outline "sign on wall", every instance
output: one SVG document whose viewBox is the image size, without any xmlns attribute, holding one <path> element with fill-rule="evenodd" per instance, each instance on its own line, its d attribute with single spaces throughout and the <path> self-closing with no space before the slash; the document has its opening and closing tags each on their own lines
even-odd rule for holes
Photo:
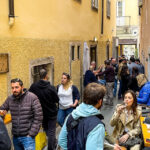
<svg viewBox="0 0 150 150">
<path fill-rule="evenodd" d="M 9 66 L 8 61 L 9 63 L 8 58 L 8 54 L 6 54 L 2 53 L 4 54 L 0 53 L 0 73 L 5 73 L 9 71 Z"/>
</svg>

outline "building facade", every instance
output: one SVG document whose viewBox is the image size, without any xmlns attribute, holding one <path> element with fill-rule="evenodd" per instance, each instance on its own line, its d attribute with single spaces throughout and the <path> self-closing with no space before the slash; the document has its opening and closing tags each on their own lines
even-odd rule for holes
<svg viewBox="0 0 150 150">
<path fill-rule="evenodd" d="M 149 28 L 150 24 L 150 11 L 149 9 L 150 5 L 150 1 L 148 0 L 139 0 L 139 8 L 140 12 L 139 12 L 141 16 L 140 19 L 140 32 L 141 30 L 140 35 L 140 59 L 143 64 L 145 67 L 145 73 L 148 79 L 150 80 L 150 32 Z"/>
<path fill-rule="evenodd" d="M 135 57 L 138 57 L 139 45 L 139 13 L 138 4 L 138 0 L 117 0 L 116 6 L 116 10 L 117 14 L 116 23 L 117 29 L 116 34 L 118 38 L 118 45 L 119 55 L 124 54 L 128 59 L 133 55 L 138 55 Z"/>
<path fill-rule="evenodd" d="M 51 83 L 55 85 L 60 84 L 62 72 L 66 72 L 70 73 L 73 81 L 80 91 L 82 90 L 83 70 L 89 65 L 90 61 L 96 61 L 97 65 L 98 66 L 103 63 L 106 58 L 110 58 L 113 52 L 113 39 L 116 35 L 115 30 L 115 12 L 116 14 L 115 0 L 112 1 L 108 0 L 69 0 L 65 1 L 57 0 L 50 0 L 40 1 L 33 0 L 32 3 L 26 0 L 19 1 L 9 0 L 2 0 L 0 7 L 0 62 L 1 66 L 0 75 L 0 102 L 1 104 L 11 92 L 10 85 L 10 80 L 13 78 L 18 78 L 22 79 L 24 83 L 24 87 L 29 88 L 31 84 L 39 79 L 39 70 L 45 67 L 48 71 Z"/>
</svg>

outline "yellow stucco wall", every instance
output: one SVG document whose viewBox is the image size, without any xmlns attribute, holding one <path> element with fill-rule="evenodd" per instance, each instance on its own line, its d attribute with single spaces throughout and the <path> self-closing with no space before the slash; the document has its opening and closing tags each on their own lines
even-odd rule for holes
<svg viewBox="0 0 150 150">
<path fill-rule="evenodd" d="M 85 39 L 83 40 L 89 39 L 94 37 L 92 36 L 98 35 L 98 28 L 99 30 L 98 23 L 98 12 L 91 9 L 91 1 L 83 1 L 80 3 L 75 0 L 60 1 L 50 0 L 52 1 L 46 0 L 44 2 L 41 0 L 38 1 L 34 0 L 32 2 L 32 4 L 29 0 L 17 1 L 14 2 L 15 8 L 15 16 L 16 14 L 15 22 L 14 26 L 10 29 L 9 30 L 8 21 L 8 2 L 4 0 L 2 0 L 3 4 L 1 5 L 0 6 L 0 15 L 2 12 L 2 17 L 0 17 L 0 22 L 4 23 L 0 25 L 3 29 L 4 30 L 0 30 L 0 35 L 3 36 L 15 37 L 19 37 L 28 38 L 26 37 L 35 38 L 39 38 L 62 39 L 78 39 Z M 92 32 L 89 32 L 89 29 L 92 29 Z"/>
<path fill-rule="evenodd" d="M 124 13 L 123 16 L 130 16 L 131 17 L 130 24 L 131 26 L 135 26 L 139 25 L 139 21 L 138 6 L 138 0 L 116 0 L 118 1 L 122 1 L 124 6 L 123 5 L 123 9 L 125 8 L 125 10 L 123 10 L 123 12 Z M 125 20 L 128 25 L 128 20 L 129 22 L 128 18 Z"/>
<path fill-rule="evenodd" d="M 131 16 L 131 23 L 130 21 L 131 24 L 129 25 L 135 26 L 139 25 L 139 21 L 138 6 L 138 0 L 125 0 L 125 16 Z"/>
<path fill-rule="evenodd" d="M 115 4 L 115 0 L 111 2 L 111 18 L 109 19 L 106 18 L 106 12 L 104 15 L 104 34 L 102 35 L 100 34 L 101 24 L 101 13 L 100 9 L 101 5 L 99 2 L 99 10 L 98 12 L 91 9 L 91 1 L 81 1 L 81 3 L 75 0 L 58 1 L 52 0 L 39 1 L 33 0 L 31 4 L 30 0 L 14 1 L 15 15 L 15 20 L 13 26 L 9 26 L 8 9 L 8 1 L 4 0 L 1 0 L 0 11 L 0 53 L 9 53 L 9 73 L 0 74 L 0 105 L 10 93 L 10 80 L 13 78 L 18 77 L 22 79 L 26 88 L 29 88 L 31 81 L 31 74 L 30 65 L 31 61 L 35 60 L 39 58 L 54 57 L 54 85 L 60 84 L 61 76 L 62 72 L 69 72 L 70 70 L 69 65 L 70 67 L 70 43 L 80 43 L 81 49 L 80 54 L 80 60 L 77 59 L 77 54 L 75 50 L 75 60 L 71 64 L 71 73 L 74 84 L 80 89 L 82 74 L 83 45 L 85 40 L 89 44 L 93 37 L 97 37 L 98 41 L 96 42 L 97 46 L 97 52 L 98 64 L 102 64 L 106 58 L 106 42 L 109 38 L 110 44 L 110 56 L 111 52 L 112 36 L 115 36 Z M 106 10 L 106 2 L 105 4 L 105 12 Z"/>
<path fill-rule="evenodd" d="M 99 59 L 98 63 L 99 65 L 104 63 L 104 60 L 106 60 L 106 51 L 107 41 L 109 41 L 108 44 L 109 42 L 110 49 L 109 54 L 109 58 L 113 57 L 112 56 L 112 46 L 113 40 L 112 38 L 116 36 L 116 0 L 111 1 L 111 7 L 110 18 L 111 19 L 107 18 L 106 10 L 107 8 L 107 4 L 105 0 L 104 1 L 104 11 L 105 9 L 104 14 L 104 33 L 99 35 L 101 36 L 100 37 L 98 45 L 99 49 L 98 55 Z"/>
<path fill-rule="evenodd" d="M 7 38 L 3 38 L 1 39 L 0 40 L 0 53 L 9 53 L 9 72 L 4 74 L 0 74 L 0 80 L 1 82 L 0 86 L 2 87 L 0 91 L 0 96 L 1 94 L 0 100 L 2 100 L 6 97 L 9 84 L 10 80 L 10 79 L 15 78 L 17 77 L 22 79 L 26 88 L 29 88 L 30 84 L 30 75 L 31 77 L 30 68 L 30 61 L 39 58 L 41 58 L 53 56 L 54 58 L 54 66 L 55 70 L 54 75 L 55 81 L 54 85 L 60 82 L 60 80 L 62 72 L 68 72 L 69 60 L 69 54 L 68 48 L 69 50 L 69 46 L 68 42 L 62 41 L 55 41 L 44 39 L 35 39 L 15 38 L 11 39 Z M 10 89 L 9 92 L 10 94 Z"/>
</svg>

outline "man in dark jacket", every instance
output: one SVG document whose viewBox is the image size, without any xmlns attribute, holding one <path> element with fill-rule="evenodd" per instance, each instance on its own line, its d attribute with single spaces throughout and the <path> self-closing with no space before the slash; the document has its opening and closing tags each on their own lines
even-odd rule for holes
<svg viewBox="0 0 150 150">
<path fill-rule="evenodd" d="M 109 105 L 113 105 L 113 91 L 115 76 L 115 72 L 113 67 L 111 66 L 110 65 L 110 61 L 108 60 L 105 61 L 105 67 L 106 65 L 105 71 L 99 73 L 98 75 L 105 75 L 106 85 L 106 100 L 105 104 Z"/>
<path fill-rule="evenodd" d="M 58 104 L 59 100 L 57 93 L 55 89 L 50 83 L 48 80 L 48 75 L 46 70 L 45 69 L 41 69 L 40 72 L 40 80 L 37 82 L 32 84 L 29 90 L 30 91 L 37 95 L 38 99 L 39 98 L 43 111 L 43 127 L 47 134 L 48 138 L 48 150 L 53 150 L 55 149 L 56 141 L 56 137 L 55 132 L 56 134 L 56 128 L 57 112 L 58 110 L 56 104 L 57 102 Z"/>
<path fill-rule="evenodd" d="M 39 130 L 42 123 L 43 115 L 41 105 L 36 95 L 24 89 L 23 84 L 23 83 L 20 79 L 16 78 L 17 79 L 12 79 L 11 82 L 12 95 L 8 97 L 4 103 L 0 108 L 0 112 L 4 114 L 4 115 L 9 109 L 12 117 L 12 128 L 13 140 L 14 148 L 17 150 L 17 149 L 21 150 L 28 149 L 35 149 L 35 137 L 37 134 Z"/>
</svg>

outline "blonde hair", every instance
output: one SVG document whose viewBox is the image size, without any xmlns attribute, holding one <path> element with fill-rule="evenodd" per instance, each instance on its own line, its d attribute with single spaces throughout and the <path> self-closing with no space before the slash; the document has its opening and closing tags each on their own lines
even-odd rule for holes
<svg viewBox="0 0 150 150">
<path fill-rule="evenodd" d="M 139 87 L 143 86 L 148 80 L 147 79 L 145 75 L 144 74 L 140 74 L 137 76 L 136 77 L 138 84 Z"/>
<path fill-rule="evenodd" d="M 63 86 L 64 89 L 67 90 L 69 90 L 67 89 L 73 85 L 73 81 L 70 79 L 71 80 L 67 80 L 69 81 L 64 85 Z"/>
</svg>

